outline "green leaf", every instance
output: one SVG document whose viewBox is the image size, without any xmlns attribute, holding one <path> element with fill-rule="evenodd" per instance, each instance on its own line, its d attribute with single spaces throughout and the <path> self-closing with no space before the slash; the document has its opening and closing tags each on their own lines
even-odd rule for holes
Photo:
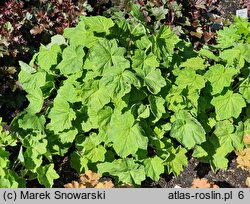
<svg viewBox="0 0 250 204">
<path fill-rule="evenodd" d="M 49 49 L 43 45 L 40 46 L 38 57 L 38 63 L 42 69 L 50 73 L 52 71 L 50 70 L 53 65 L 57 65 L 58 60 L 58 56 L 61 52 L 61 49 L 59 45 L 57 44 L 53 44 L 55 45 L 52 45 L 50 49 Z"/>
<path fill-rule="evenodd" d="M 247 103 L 250 103 L 250 77 L 247 78 L 247 79 L 242 82 L 239 88 L 239 91 L 246 100 Z"/>
<path fill-rule="evenodd" d="M 23 145 L 24 147 L 32 149 L 33 154 L 34 153 L 37 153 L 38 155 L 42 155 L 46 153 L 47 151 L 47 147 L 48 141 L 44 138 L 46 138 L 46 135 L 42 135 L 41 133 L 37 133 L 36 135 L 30 135 L 30 134 L 26 136 L 25 137 L 23 140 Z"/>
<path fill-rule="evenodd" d="M 205 135 L 206 133 L 204 129 L 200 123 L 186 111 L 179 111 L 176 115 L 176 120 L 172 125 L 171 131 L 170 133 L 171 137 L 175 138 L 176 139 L 188 149 L 190 149 L 196 145 L 196 144 L 200 144 L 206 141 L 206 137 Z"/>
<path fill-rule="evenodd" d="M 139 49 L 140 50 L 148 49 L 148 48 L 152 47 L 152 42 L 150 41 L 148 36 L 142 36 L 141 39 L 136 41 L 136 45 Z M 136 49 L 135 53 L 138 52 Z M 140 51 L 139 54 L 141 53 Z M 139 61 L 141 61 L 140 59 Z M 144 57 L 144 54 L 143 55 Z"/>
<path fill-rule="evenodd" d="M 111 18 L 107 18 L 103 16 L 90 16 L 86 17 L 84 16 L 80 18 L 84 23 L 86 25 L 86 29 L 92 31 L 94 31 L 98 33 L 102 33 L 104 32 L 109 35 L 110 31 L 109 29 L 114 26 L 114 24 Z"/>
<path fill-rule="evenodd" d="M 57 69 L 59 69 L 62 74 L 67 76 L 67 75 L 76 73 L 82 71 L 83 67 L 83 58 L 85 54 L 83 48 L 83 46 L 78 46 L 76 47 L 72 46 L 68 46 L 63 50 L 62 57 L 62 61 L 58 64 Z"/>
<path fill-rule="evenodd" d="M 39 152 L 34 149 L 30 148 L 27 148 L 24 154 L 25 162 L 24 160 L 25 164 L 25 168 L 32 171 L 36 171 L 37 168 L 41 166 L 42 162 L 42 157 L 39 153 Z"/>
<path fill-rule="evenodd" d="M 63 45 L 67 45 L 67 44 L 65 39 L 62 35 L 58 34 L 51 37 L 51 44 L 50 42 L 47 46 L 47 48 L 51 49 L 51 47 L 55 44 L 60 45 L 58 46 Z"/>
<path fill-rule="evenodd" d="M 227 66 L 230 66 L 238 68 L 242 68 L 244 66 L 245 62 L 243 56 L 241 55 L 241 51 L 239 47 L 237 46 L 238 47 L 234 47 L 230 49 L 223 50 L 220 54 L 220 58 L 221 58 L 225 61 L 227 62 Z"/>
<path fill-rule="evenodd" d="M 133 116 L 130 112 L 126 112 L 123 114 L 114 114 L 111 119 L 110 127 L 108 129 L 108 136 L 113 143 L 113 147 L 116 152 L 120 157 L 124 158 L 130 154 L 135 154 L 139 148 L 142 149 L 147 149 L 148 138 L 144 136 L 146 135 L 145 134 L 140 126 L 135 120 Z"/>
<path fill-rule="evenodd" d="M 131 12 L 132 16 L 139 20 L 139 21 L 144 22 L 144 18 L 140 11 L 140 9 L 139 5 L 135 4 L 132 4 L 132 8 Z"/>
<path fill-rule="evenodd" d="M 58 91 L 57 96 L 58 97 L 66 99 L 69 103 L 74 103 L 80 101 L 81 101 L 81 99 L 80 95 L 81 91 L 79 87 L 73 85 L 77 84 L 75 83 L 70 82 L 72 81 L 68 81 L 69 79 L 64 81 L 63 86 L 60 87 Z"/>
<path fill-rule="evenodd" d="M 97 115 L 98 122 L 97 122 L 99 126 L 99 129 L 102 130 L 106 131 L 109 126 L 112 116 L 113 112 L 113 109 L 112 108 L 107 106 L 108 107 L 105 107 L 101 110 L 98 112 L 98 117 Z"/>
<path fill-rule="evenodd" d="M 3 172 L 5 172 L 3 176 L 3 173 L 0 177 L 0 188 L 25 188 L 26 186 L 25 181 L 26 180 L 22 178 L 17 175 L 13 170 L 7 169 Z"/>
<path fill-rule="evenodd" d="M 104 73 L 102 78 L 100 81 L 99 86 L 107 88 L 111 94 L 111 97 L 114 98 L 122 98 L 123 96 L 131 91 L 131 85 L 138 87 L 140 86 L 140 82 L 136 75 L 132 72 L 128 70 L 124 70 L 124 68 L 120 67 L 111 67 L 110 69 L 106 69 L 105 73 Z"/>
<path fill-rule="evenodd" d="M 150 177 L 152 180 L 157 181 L 160 179 L 160 174 L 161 176 L 162 172 L 163 174 L 165 169 L 163 164 L 163 160 L 157 156 L 153 156 L 155 157 L 145 159 L 144 162 L 144 164 L 146 176 Z"/>
<path fill-rule="evenodd" d="M 153 37 L 155 37 L 155 45 L 154 54 L 156 54 L 159 59 L 163 59 L 167 61 L 164 63 L 167 63 L 172 60 L 171 59 L 170 56 L 174 53 L 174 49 L 176 45 L 180 40 L 177 35 L 173 32 L 172 32 L 170 27 L 168 26 L 161 26 L 157 34 L 158 35 Z"/>
<path fill-rule="evenodd" d="M 211 167 L 212 167 L 213 171 L 217 171 L 218 169 L 222 169 L 226 170 L 228 166 L 228 161 L 226 158 L 227 154 L 233 150 L 232 146 L 228 146 L 223 144 L 219 144 L 218 138 L 214 135 L 212 135 L 207 142 L 204 143 L 200 146 L 196 146 L 193 156 L 198 157 L 200 161 L 208 163 L 210 163 Z"/>
<path fill-rule="evenodd" d="M 210 81 L 213 91 L 212 92 L 213 95 L 220 93 L 221 93 L 224 88 L 224 87 L 228 87 L 230 86 L 232 81 L 233 81 L 233 76 L 238 72 L 236 69 L 232 68 L 226 68 L 222 65 L 221 64 L 217 64 L 210 67 L 208 71 L 206 72 L 205 77 L 208 81 Z"/>
<path fill-rule="evenodd" d="M 192 156 L 197 158 L 206 157 L 208 156 L 208 152 L 205 151 L 201 146 L 197 145 L 196 145 L 193 152 Z"/>
<path fill-rule="evenodd" d="M 60 133 L 59 136 L 60 140 L 63 144 L 68 143 L 72 144 L 78 132 L 76 129 L 72 129 L 74 130 L 68 130 L 70 131 Z"/>
<path fill-rule="evenodd" d="M 242 128 L 242 134 L 240 134 L 234 133 L 234 125 L 228 120 L 224 120 L 226 121 L 221 121 L 216 124 L 214 133 L 219 139 L 220 144 L 225 147 L 225 146 L 230 149 L 229 152 L 233 147 L 237 150 L 242 150 L 244 146 L 243 141 L 242 143 L 244 131 L 243 130 L 243 125 Z"/>
<path fill-rule="evenodd" d="M 192 68 L 194 70 L 204 70 L 206 67 L 205 63 L 204 65 L 205 61 L 205 60 L 200 57 L 192 57 L 194 58 L 190 58 L 185 61 L 186 62 L 181 63 L 181 66 L 180 67 Z"/>
<path fill-rule="evenodd" d="M 124 56 L 126 49 L 121 47 L 118 47 L 116 40 L 113 40 L 109 41 L 105 39 L 101 40 L 100 40 L 91 47 L 86 60 L 85 63 L 84 67 L 87 69 L 91 69 L 94 71 L 100 73 L 98 74 L 103 74 L 107 68 L 111 68 L 112 66 L 117 67 L 115 66 L 120 66 L 126 68 L 130 67 L 129 66 L 129 62 Z"/>
<path fill-rule="evenodd" d="M 21 66 L 21 70 L 27 73 L 32 74 L 36 72 L 36 70 L 35 69 L 24 62 L 22 61 L 18 61 L 19 63 L 20 68 Z"/>
<path fill-rule="evenodd" d="M 135 104 L 131 107 L 131 111 L 133 115 L 138 117 L 139 118 L 148 118 L 150 115 L 150 109 L 148 105 L 139 104 Z"/>
<path fill-rule="evenodd" d="M 79 174 L 86 171 L 87 169 L 88 171 L 88 165 L 87 167 L 88 161 L 88 159 L 87 158 L 82 156 L 76 152 L 74 152 L 71 154 L 70 165 L 70 166 L 76 170 Z"/>
<path fill-rule="evenodd" d="M 45 85 L 46 81 L 46 72 L 42 71 L 36 72 L 30 71 L 25 68 L 26 65 L 28 64 L 24 65 L 19 60 L 19 63 L 21 67 L 21 71 L 19 72 L 18 79 L 19 81 L 27 92 L 31 92 L 35 89 L 39 88 Z"/>
<path fill-rule="evenodd" d="M 41 87 L 41 89 L 43 93 L 43 98 L 45 99 L 49 97 L 55 89 L 55 83 L 52 81 L 47 81 L 44 86 Z"/>
<path fill-rule="evenodd" d="M 70 45 L 76 46 L 80 45 L 84 47 L 90 48 L 98 39 L 98 37 L 96 37 L 92 31 L 88 30 L 86 30 L 85 26 L 86 26 L 84 22 L 82 21 L 74 28 L 65 28 L 63 36 L 69 39 Z"/>
<path fill-rule="evenodd" d="M 175 82 L 178 86 L 178 87 L 183 89 L 187 87 L 190 89 L 194 89 L 199 90 L 205 87 L 205 81 L 204 77 L 198 74 L 196 74 L 195 70 L 194 70 L 191 68 L 184 68 L 184 69 L 180 71 L 177 77 Z"/>
<path fill-rule="evenodd" d="M 118 177 L 120 182 L 127 184 L 135 184 L 133 183 L 140 185 L 141 183 L 141 181 L 145 180 L 145 172 L 144 167 L 139 165 L 140 164 L 135 163 L 133 159 L 119 159 L 112 162 L 109 162 L 101 163 L 97 165 L 98 171 L 99 174 L 108 173 L 113 176 L 117 176 Z"/>
<path fill-rule="evenodd" d="M 53 186 L 54 182 L 54 180 L 59 178 L 59 176 L 54 169 L 54 164 L 47 164 L 49 165 L 41 166 L 37 169 L 38 179 L 39 183 L 43 185 L 47 188 L 51 188 Z"/>
<path fill-rule="evenodd" d="M 49 112 L 48 116 L 51 120 L 47 127 L 48 128 L 56 133 L 57 133 L 66 129 L 70 129 L 72 126 L 72 125 L 71 121 L 75 119 L 76 119 L 76 115 L 72 108 L 70 108 L 69 104 L 67 101 L 60 97 L 57 97 L 54 101 L 54 105 L 50 112 Z"/>
<path fill-rule="evenodd" d="M 106 150 L 102 145 L 99 145 L 97 146 L 90 151 L 85 153 L 87 158 L 92 162 L 94 163 L 99 161 L 103 162 L 105 160 L 105 156 Z"/>
<path fill-rule="evenodd" d="M 220 61 L 219 57 L 215 55 L 214 54 L 213 52 L 207 49 L 203 48 L 200 50 L 199 49 L 199 53 L 200 55 L 210 59 L 212 59 L 217 62 Z"/>
<path fill-rule="evenodd" d="M 170 90 L 166 98 L 166 102 L 168 103 L 168 109 L 174 111 L 174 112 L 178 112 L 178 111 L 183 109 L 187 106 L 185 98 L 182 93 L 183 91 L 183 89 L 178 87 L 174 85 Z"/>
<path fill-rule="evenodd" d="M 223 155 L 220 151 L 217 150 L 216 154 L 213 156 L 213 160 L 211 161 L 211 165 L 214 172 L 215 170 L 215 172 L 219 170 L 219 169 L 226 170 L 228 167 L 228 159 L 224 156 Z M 221 150 L 221 149 L 222 148 L 218 149 Z"/>
<path fill-rule="evenodd" d="M 108 89 L 104 86 L 100 86 L 99 81 L 95 80 L 93 83 L 85 84 L 85 86 L 83 88 L 83 93 L 82 100 L 83 104 L 87 104 L 89 109 L 93 111 L 93 112 L 97 112 L 103 108 L 104 106 L 110 102 L 110 94 L 111 94 Z"/>
<path fill-rule="evenodd" d="M 148 55 L 144 52 L 146 51 L 140 50 L 135 50 L 135 52 L 132 58 L 132 67 L 135 69 L 139 68 L 142 69 L 147 66 L 153 67 L 154 68 L 159 67 L 159 62 L 158 62 L 156 57 L 153 53 L 149 53 Z"/>
<path fill-rule="evenodd" d="M 30 113 L 28 113 L 24 115 L 23 118 L 18 119 L 18 121 L 19 127 L 24 129 L 25 130 L 31 129 L 36 130 L 44 131 L 44 127 L 46 120 L 44 116 L 45 115 L 38 116 L 34 114 Z"/>
<path fill-rule="evenodd" d="M 222 30 L 217 31 L 218 37 L 219 35 L 218 42 L 218 47 L 221 48 L 227 48 L 232 46 L 237 42 L 240 40 L 241 36 L 237 33 L 237 29 L 232 26 L 228 27 L 224 27 L 224 29 Z"/>
<path fill-rule="evenodd" d="M 168 172 L 169 174 L 172 173 L 176 176 L 178 176 L 181 172 L 183 170 L 183 166 L 187 166 L 188 165 L 188 161 L 186 156 L 187 150 L 183 148 L 180 146 L 178 146 L 177 149 L 171 148 L 171 156 L 167 157 L 167 158 L 164 163 L 164 165 L 166 165 L 168 169 Z"/>
<path fill-rule="evenodd" d="M 104 162 L 105 158 L 106 149 L 101 145 L 100 146 L 101 141 L 100 140 L 96 134 L 93 134 L 86 138 L 84 142 L 80 145 L 83 147 L 82 152 L 86 157 L 87 158 L 94 163 L 100 161 Z"/>
<path fill-rule="evenodd" d="M 40 88 L 36 88 L 38 89 L 33 89 L 32 92 L 27 95 L 27 97 L 29 101 L 30 102 L 28 107 L 26 109 L 27 112 L 31 114 L 35 114 L 40 112 L 42 108 L 44 100 L 43 99 L 43 94 Z"/>
<path fill-rule="evenodd" d="M 8 168 L 9 164 L 9 159 L 10 153 L 6 151 L 3 147 L 0 147 L 0 169 Z"/>
<path fill-rule="evenodd" d="M 148 99 L 149 99 L 150 107 L 152 113 L 155 118 L 156 119 L 152 122 L 156 122 L 161 119 L 162 116 L 165 112 L 166 114 L 166 109 L 164 105 L 165 104 L 165 100 L 162 97 L 158 96 L 150 95 Z"/>
<path fill-rule="evenodd" d="M 246 106 L 246 105 L 245 101 L 241 95 L 237 93 L 233 93 L 233 91 L 229 91 L 231 90 L 227 91 L 225 95 L 221 95 L 213 98 L 211 102 L 211 104 L 215 107 L 216 117 L 217 120 L 222 120 L 232 118 L 230 117 L 238 118 L 242 110 L 242 108 Z"/>
<path fill-rule="evenodd" d="M 160 92 L 162 87 L 166 86 L 166 81 L 162 76 L 161 71 L 160 69 L 152 68 L 154 67 L 145 66 L 144 69 L 136 69 L 136 71 L 139 77 L 143 79 L 144 83 L 144 86 L 147 86 L 148 89 L 151 93 L 156 94 Z"/>
</svg>

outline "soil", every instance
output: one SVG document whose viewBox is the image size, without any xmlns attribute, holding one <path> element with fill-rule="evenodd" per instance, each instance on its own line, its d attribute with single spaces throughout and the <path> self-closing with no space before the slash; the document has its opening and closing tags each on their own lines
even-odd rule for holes
<svg viewBox="0 0 250 204">
<path fill-rule="evenodd" d="M 188 166 L 184 168 L 183 172 L 177 177 L 174 177 L 171 173 L 171 175 L 166 174 L 162 176 L 158 182 L 154 182 L 147 180 L 142 185 L 143 187 L 156 188 L 174 188 L 175 186 L 179 186 L 183 188 L 189 188 L 192 186 L 192 182 L 194 178 L 206 178 L 210 181 L 212 181 L 221 188 L 245 188 L 249 187 L 245 184 L 246 178 L 250 176 L 250 172 L 237 167 L 237 164 L 235 158 L 231 160 L 229 166 L 227 170 L 220 170 L 217 172 L 212 171 L 209 164 L 201 163 L 196 159 L 192 157 L 189 161 Z"/>
<path fill-rule="evenodd" d="M 241 0 L 220 0 L 218 9 L 220 12 L 222 17 L 229 19 L 232 19 L 232 16 L 235 15 L 236 15 L 236 10 L 240 9 L 244 7 L 241 3 Z"/>
<path fill-rule="evenodd" d="M 150 179 L 149 178 L 142 183 L 141 188 L 173 188 L 176 186 L 183 188 L 189 188 L 192 186 L 192 182 L 194 178 L 206 178 L 211 181 L 217 185 L 221 188 L 247 188 L 246 181 L 247 177 L 250 177 L 250 172 L 241 168 L 237 168 L 236 158 L 236 154 L 231 154 L 229 157 L 230 162 L 227 170 L 220 170 L 217 172 L 213 172 L 209 164 L 200 162 L 194 158 L 190 158 L 187 167 L 185 167 L 181 174 L 177 178 L 172 174 L 163 174 L 159 180 L 155 182 Z M 69 157 L 68 156 L 64 157 L 57 157 L 55 163 L 56 164 L 55 169 L 59 175 L 59 179 L 55 180 L 54 188 L 63 188 L 64 185 L 73 181 L 77 181 L 79 176 L 70 166 Z M 34 188 L 43 188 L 37 181 L 32 181 L 27 183 L 27 187 Z M 101 179 L 104 180 L 111 180 L 107 176 Z"/>
</svg>

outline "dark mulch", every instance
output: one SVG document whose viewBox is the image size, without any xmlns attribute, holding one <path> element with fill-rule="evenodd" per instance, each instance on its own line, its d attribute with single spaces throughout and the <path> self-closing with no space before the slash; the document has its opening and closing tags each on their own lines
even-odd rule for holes
<svg viewBox="0 0 250 204">
<path fill-rule="evenodd" d="M 238 9 L 242 9 L 244 7 L 241 3 L 241 0 L 220 0 L 219 6 L 218 9 L 221 13 L 221 16 L 225 18 L 232 19 L 232 15 L 236 15 L 236 10 Z"/>
</svg>

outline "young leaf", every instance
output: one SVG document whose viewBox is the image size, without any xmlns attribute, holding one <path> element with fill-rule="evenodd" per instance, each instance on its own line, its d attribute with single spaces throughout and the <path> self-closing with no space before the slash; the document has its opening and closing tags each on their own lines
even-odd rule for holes
<svg viewBox="0 0 250 204">
<path fill-rule="evenodd" d="M 136 50 L 133 57 L 132 58 L 132 67 L 135 69 L 139 68 L 142 69 L 146 66 L 149 66 L 155 68 L 159 66 L 159 62 L 158 62 L 156 57 L 153 53 L 149 53 L 148 55 L 144 52 L 146 51 L 140 50 Z"/>
<path fill-rule="evenodd" d="M 200 144 L 206 141 L 205 133 L 206 135 L 206 133 L 204 129 L 200 123 L 186 111 L 179 111 L 176 115 L 176 120 L 173 124 L 170 133 L 171 137 L 175 138 L 188 149 L 190 149 L 196 145 L 196 144 Z"/>
<path fill-rule="evenodd" d="M 250 77 L 249 77 L 244 81 L 242 82 L 239 88 L 239 91 L 246 100 L 248 104 L 249 102 L 250 104 Z"/>
<path fill-rule="evenodd" d="M 19 127 L 25 130 L 31 129 L 36 130 L 44 131 L 44 127 L 46 120 L 44 116 L 44 115 L 37 116 L 37 115 L 30 113 L 26 113 L 22 118 L 18 119 L 18 121 Z"/>
<path fill-rule="evenodd" d="M 0 169 L 3 169 L 8 167 L 9 166 L 9 162 L 10 162 L 8 158 L 9 158 L 10 154 L 10 153 L 6 151 L 3 147 L 0 147 L 0 157 L 1 155 L 0 160 Z"/>
<path fill-rule="evenodd" d="M 140 82 L 136 75 L 132 72 L 128 70 L 124 70 L 124 68 L 120 67 L 111 67 L 110 69 L 106 69 L 105 73 L 104 73 L 102 78 L 100 81 L 99 86 L 102 87 L 106 87 L 111 93 L 111 97 L 114 98 L 122 98 L 125 94 L 129 93 L 131 89 L 131 85 L 138 87 L 140 86 Z"/>
<path fill-rule="evenodd" d="M 241 36 L 237 33 L 237 29 L 232 26 L 228 27 L 226 27 L 222 30 L 217 31 L 218 37 L 219 35 L 218 42 L 218 46 L 216 47 L 223 48 L 227 48 L 233 46 L 235 43 L 236 42 L 240 40 Z"/>
<path fill-rule="evenodd" d="M 88 159 L 87 158 L 82 156 L 78 153 L 77 152 L 73 152 L 71 155 L 70 164 L 70 166 L 76 170 L 79 174 L 87 170 L 88 170 L 88 165 L 87 167 L 88 161 Z"/>
<path fill-rule="evenodd" d="M 25 168 L 32 171 L 36 171 L 37 168 L 41 166 L 42 162 L 42 156 L 37 152 L 39 151 L 34 150 L 31 148 L 27 148 L 24 154 L 25 162 Z"/>
<path fill-rule="evenodd" d="M 184 154 L 188 151 L 180 146 L 179 145 L 176 149 L 172 148 L 170 148 L 170 156 L 164 161 L 164 165 L 166 165 L 168 169 L 168 173 L 172 173 L 176 176 L 178 176 L 183 169 L 183 166 L 187 166 L 188 165 L 188 161 L 186 155 Z"/>
<path fill-rule="evenodd" d="M 191 68 L 184 68 L 179 72 L 175 82 L 178 86 L 178 87 L 183 89 L 187 87 L 190 89 L 194 89 L 199 90 L 205 87 L 205 81 L 204 77 L 198 74 L 196 74 L 195 70 L 194 70 Z"/>
<path fill-rule="evenodd" d="M 95 134 L 93 134 L 86 138 L 84 142 L 80 145 L 83 147 L 82 152 L 83 155 L 88 159 L 94 163 L 100 161 L 104 162 L 105 158 L 106 149 L 101 145 L 100 144 L 102 141 L 101 142 L 99 137 Z M 79 144 L 78 147 L 79 149 Z"/>
<path fill-rule="evenodd" d="M 150 177 L 152 180 L 157 181 L 159 180 L 161 174 L 164 173 L 164 169 L 163 160 L 157 156 L 154 157 L 145 159 L 144 162 L 144 164 L 146 176 Z"/>
<path fill-rule="evenodd" d="M 60 141 L 64 144 L 67 143 L 73 143 L 74 140 L 78 132 L 76 129 L 72 129 L 74 130 L 68 130 L 70 131 L 60 133 L 59 136 Z"/>
<path fill-rule="evenodd" d="M 89 48 L 98 40 L 98 36 L 97 38 L 92 31 L 86 30 L 84 22 L 80 22 L 75 28 L 66 28 L 63 35 L 64 37 L 69 39 L 70 45 L 77 46 L 79 45 L 85 47 Z"/>
<path fill-rule="evenodd" d="M 238 135 L 237 132 L 234 132 L 234 125 L 228 120 L 224 120 L 226 121 L 221 121 L 216 124 L 214 133 L 218 138 L 221 145 L 222 146 L 226 146 L 230 148 L 234 147 L 237 150 L 242 150 L 244 146 L 243 141 L 242 143 L 244 133 L 242 125 L 242 134 L 239 134 L 239 128 L 241 127 L 238 127 Z"/>
<path fill-rule="evenodd" d="M 38 57 L 38 63 L 42 69 L 48 72 L 49 73 L 51 73 L 50 67 L 51 69 L 52 65 L 56 65 L 58 61 L 58 56 L 61 52 L 60 46 L 57 44 L 55 44 L 51 46 L 51 49 L 49 49 L 46 47 L 42 45 L 40 47 Z"/>
<path fill-rule="evenodd" d="M 83 16 L 82 18 L 81 16 L 82 23 L 83 21 L 86 26 L 86 29 L 92 31 L 94 31 L 98 33 L 102 33 L 105 32 L 107 34 L 111 33 L 109 29 L 114 26 L 112 19 L 104 17 L 105 16 L 93 16 L 87 17 Z"/>
<path fill-rule="evenodd" d="M 156 122 L 161 119 L 162 116 L 165 112 L 166 114 L 166 109 L 164 105 L 165 104 L 165 100 L 162 97 L 151 95 L 149 97 L 150 108 L 152 113 L 155 118 L 154 122 Z"/>
<path fill-rule="evenodd" d="M 118 66 L 125 67 L 123 68 L 128 68 L 129 66 L 129 61 L 123 57 L 126 51 L 126 49 L 121 47 L 118 47 L 116 40 L 111 40 L 111 41 L 104 39 L 103 40 L 99 40 L 99 42 L 95 43 L 93 47 L 92 46 L 89 52 L 88 57 L 85 62 L 85 68 L 87 69 L 91 69 L 96 72 L 103 74 L 105 71 L 105 69 Z"/>
<path fill-rule="evenodd" d="M 167 58 L 169 57 L 174 53 L 174 49 L 176 45 L 180 40 L 177 35 L 172 32 L 171 33 L 171 28 L 167 26 L 161 26 L 159 30 L 156 37 L 155 38 L 155 45 L 154 54 L 156 54 L 159 59 L 163 59 L 167 61 L 167 62 L 171 60 L 171 59 Z"/>
<path fill-rule="evenodd" d="M 109 90 L 104 86 L 100 86 L 99 81 L 96 80 L 92 83 L 86 83 L 84 87 L 83 88 L 83 92 L 82 101 L 84 105 L 87 104 L 89 109 L 94 112 L 98 112 L 100 110 L 107 104 L 110 102 L 110 96 L 111 94 Z"/>
<path fill-rule="evenodd" d="M 230 86 L 232 81 L 233 81 L 233 76 L 238 72 L 236 69 L 232 68 L 226 68 L 222 65 L 221 64 L 217 64 L 210 67 L 209 66 L 209 70 L 206 72 L 205 77 L 208 81 L 210 81 L 213 91 L 212 92 L 213 95 L 220 93 L 221 93 L 224 88 L 224 87 L 228 87 Z"/>
<path fill-rule="evenodd" d="M 162 7 L 154 7 L 151 9 L 152 13 L 156 18 L 157 21 L 159 21 L 166 18 L 166 14 L 168 14 L 168 9 L 165 9 L 164 6 L 160 6 Z"/>
<path fill-rule="evenodd" d="M 38 89 L 33 89 L 32 92 L 27 95 L 27 97 L 29 101 L 30 102 L 28 107 L 26 109 L 27 112 L 31 114 L 35 114 L 40 112 L 42 108 L 44 100 L 43 99 L 43 94 L 40 88 L 36 88 Z"/>
<path fill-rule="evenodd" d="M 51 121 L 48 125 L 47 127 L 51 130 L 52 130 L 56 133 L 58 133 L 66 129 L 70 129 L 72 125 L 71 121 L 75 119 L 76 119 L 76 115 L 74 111 L 70 107 L 68 102 L 64 99 L 60 97 L 57 97 L 54 101 L 54 106 L 49 113 L 48 117 L 52 120 Z"/>
<path fill-rule="evenodd" d="M 33 73 L 33 72 L 26 71 L 26 69 L 21 66 L 21 70 L 18 76 L 18 79 L 19 81 L 27 92 L 31 92 L 35 89 L 39 88 L 45 85 L 46 81 L 46 72 L 42 71 L 37 72 Z"/>
<path fill-rule="evenodd" d="M 136 123 L 133 116 L 130 112 L 126 112 L 123 114 L 114 114 L 111 119 L 110 127 L 108 129 L 108 136 L 113 143 L 113 146 L 116 152 L 120 157 L 124 158 L 130 154 L 135 154 L 139 148 L 141 149 L 145 149 L 147 148 L 148 138 L 146 137 L 144 132 L 140 126 L 137 122 Z"/>
<path fill-rule="evenodd" d="M 39 183 L 43 185 L 47 188 L 51 188 L 53 186 L 54 182 L 54 180 L 59 178 L 59 176 L 54 169 L 54 164 L 47 164 L 49 165 L 41 166 L 37 169 L 38 179 Z"/>
<path fill-rule="evenodd" d="M 148 89 L 151 93 L 156 94 L 160 92 L 162 87 L 163 87 L 166 85 L 166 81 L 162 76 L 161 71 L 162 70 L 158 69 L 148 66 L 146 66 L 142 69 L 135 69 L 139 77 L 143 79 L 144 83 L 144 86 L 147 86 Z"/>
<path fill-rule="evenodd" d="M 238 118 L 242 110 L 242 108 L 246 106 L 246 105 L 245 101 L 241 95 L 237 93 L 233 93 L 233 91 L 229 91 L 231 90 L 227 91 L 225 95 L 221 95 L 213 98 L 211 102 L 211 103 L 215 108 L 216 116 L 217 120 L 222 120 L 232 118 L 230 117 Z"/>
<path fill-rule="evenodd" d="M 85 54 L 82 46 L 78 46 L 76 47 L 72 46 L 68 46 L 63 50 L 62 57 L 62 61 L 58 64 L 57 69 L 59 69 L 62 74 L 67 76 L 67 75 L 76 73 L 82 71 L 83 67 L 83 58 Z"/>
<path fill-rule="evenodd" d="M 112 162 L 109 162 L 101 163 L 97 165 L 99 175 L 100 174 L 102 174 L 106 172 L 113 176 L 118 176 L 120 182 L 122 182 L 126 184 L 132 184 L 134 183 L 140 185 L 143 180 L 145 180 L 145 172 L 144 167 L 139 165 L 140 164 L 135 163 L 133 159 L 119 159 Z"/>
<path fill-rule="evenodd" d="M 192 57 L 194 58 L 190 58 L 185 61 L 186 62 L 181 63 L 181 67 L 192 68 L 194 70 L 204 70 L 206 67 L 204 63 L 205 63 L 205 60 L 200 57 Z"/>
<path fill-rule="evenodd" d="M 105 146 L 99 145 L 97 146 L 92 149 L 90 150 L 92 151 L 86 152 L 84 153 L 89 160 L 94 163 L 97 162 L 102 161 L 100 162 L 104 162 L 105 158 L 106 149 L 103 147 Z"/>
</svg>

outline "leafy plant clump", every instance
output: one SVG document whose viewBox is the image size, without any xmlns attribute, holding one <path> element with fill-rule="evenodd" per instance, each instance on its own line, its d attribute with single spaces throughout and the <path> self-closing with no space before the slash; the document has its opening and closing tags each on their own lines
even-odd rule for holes
<svg viewBox="0 0 250 204">
<path fill-rule="evenodd" d="M 227 155 L 236 150 L 244 149 L 243 136 L 249 132 L 250 122 L 249 106 L 250 100 L 249 56 L 250 51 L 249 38 L 250 24 L 245 20 L 237 18 L 234 24 L 218 32 L 217 45 L 212 47 L 205 46 L 198 52 L 193 51 L 191 44 L 181 40 L 168 26 L 161 26 L 155 31 L 148 28 L 136 13 L 132 13 L 135 21 L 113 20 L 101 16 L 89 17 L 82 17 L 80 22 L 75 28 L 66 28 L 63 35 L 54 36 L 49 45 L 42 45 L 29 64 L 20 61 L 21 70 L 19 80 L 27 94 L 29 105 L 12 123 L 12 129 L 17 132 L 21 147 L 17 161 L 26 179 L 38 178 L 39 182 L 47 187 L 51 187 L 58 176 L 54 168 L 53 160 L 56 155 L 64 156 L 70 154 L 70 165 L 79 173 L 91 170 L 101 175 L 109 175 L 116 179 L 116 183 L 125 183 L 139 185 L 147 177 L 157 181 L 164 172 L 178 175 L 188 163 L 187 150 L 202 161 L 210 163 L 214 171 L 227 168 Z"/>
</svg>

